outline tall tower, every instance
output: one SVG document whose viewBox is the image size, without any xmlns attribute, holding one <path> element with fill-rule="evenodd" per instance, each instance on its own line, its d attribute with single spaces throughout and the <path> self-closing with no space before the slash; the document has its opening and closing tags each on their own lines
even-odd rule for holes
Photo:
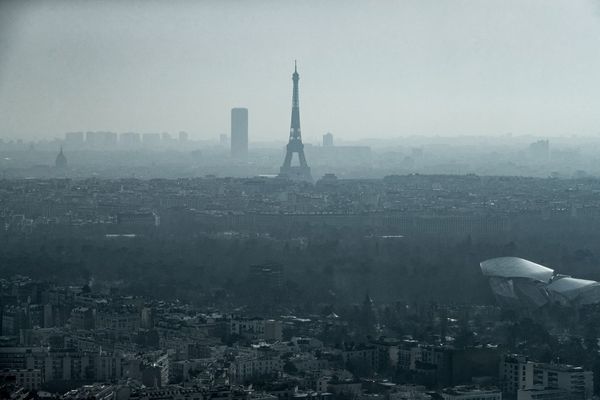
<svg viewBox="0 0 600 400">
<path fill-rule="evenodd" d="M 231 111 L 231 155 L 235 158 L 245 158 L 248 154 L 248 109 L 244 108 L 233 108 Z"/>
<path fill-rule="evenodd" d="M 297 67 L 295 62 L 295 69 L 292 76 L 293 84 L 291 123 L 289 139 L 286 149 L 286 154 L 283 165 L 280 169 L 280 176 L 295 180 L 307 181 L 312 182 L 312 178 L 311 173 L 306 161 L 304 153 L 304 148 L 301 137 L 300 122 L 298 85 L 299 75 L 297 71 Z M 292 158 L 294 153 L 298 154 L 299 166 L 291 166 Z"/>
</svg>

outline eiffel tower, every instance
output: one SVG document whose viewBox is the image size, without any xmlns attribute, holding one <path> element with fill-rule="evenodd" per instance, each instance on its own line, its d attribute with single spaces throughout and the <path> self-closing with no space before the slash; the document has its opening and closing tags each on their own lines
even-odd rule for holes
<svg viewBox="0 0 600 400">
<path fill-rule="evenodd" d="M 307 163 L 304 152 L 304 148 L 301 137 L 300 123 L 299 104 L 298 86 L 299 76 L 295 62 L 295 69 L 292 76 L 293 84 L 291 123 L 289 139 L 286 149 L 286 154 L 283 165 L 280 169 L 280 176 L 286 178 L 293 180 L 305 181 L 312 182 L 312 178 L 310 168 Z M 298 154 L 299 165 L 295 166 L 291 165 L 294 152 Z"/>
</svg>

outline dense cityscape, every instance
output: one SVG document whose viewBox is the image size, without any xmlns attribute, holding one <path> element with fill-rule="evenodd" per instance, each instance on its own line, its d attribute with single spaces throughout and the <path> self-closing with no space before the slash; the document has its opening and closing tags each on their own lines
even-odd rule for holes
<svg viewBox="0 0 600 400">
<path fill-rule="evenodd" d="M 600 214 L 600 181 L 592 176 L 562 177 L 396 174 L 378 178 L 341 178 L 330 172 L 312 181 L 305 176 L 267 175 L 251 177 L 124 178 L 70 176 L 69 153 L 61 149 L 44 177 L 5 178 L 0 182 L 2 298 L 0 364 L 3 396 L 14 398 L 119 399 L 381 399 L 590 399 L 599 389 L 593 374 L 600 373 L 598 346 L 600 310 L 594 301 L 579 305 L 553 299 L 542 304 L 501 303 L 477 265 L 489 257 L 520 255 L 547 264 L 573 276 L 600 280 L 595 268 L 600 250 L 594 235 Z"/>
</svg>

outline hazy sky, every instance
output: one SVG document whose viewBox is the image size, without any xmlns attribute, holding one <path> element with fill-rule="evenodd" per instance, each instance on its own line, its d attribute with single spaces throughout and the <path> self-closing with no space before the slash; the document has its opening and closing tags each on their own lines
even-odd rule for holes
<svg viewBox="0 0 600 400">
<path fill-rule="evenodd" d="M 290 118 L 293 61 L 299 60 L 302 136 L 312 142 L 329 130 L 339 139 L 374 138 L 411 135 L 494 134 L 506 133 L 543 135 L 572 134 L 600 134 L 600 2 L 591 0 L 547 0 L 281 1 L 49 1 L 37 2 L 0 2 L 0 138 L 61 137 L 65 131 L 96 130 L 154 132 L 185 130 L 198 137 L 214 137 L 229 132 L 229 113 L 231 107 L 249 107 L 251 140 L 287 140 Z"/>
</svg>

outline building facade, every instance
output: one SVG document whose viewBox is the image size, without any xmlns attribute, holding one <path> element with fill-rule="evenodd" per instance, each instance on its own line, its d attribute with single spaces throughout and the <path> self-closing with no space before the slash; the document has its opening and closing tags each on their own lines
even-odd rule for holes
<svg viewBox="0 0 600 400">
<path fill-rule="evenodd" d="M 536 390 L 556 389 L 564 391 L 569 394 L 569 398 L 586 400 L 592 398 L 593 392 L 593 371 L 587 371 L 580 367 L 564 364 L 533 362 L 522 356 L 507 355 L 502 358 L 499 371 L 501 387 L 506 396 L 514 399 L 518 393 L 523 392 L 522 396 L 537 396 Z"/>
</svg>

